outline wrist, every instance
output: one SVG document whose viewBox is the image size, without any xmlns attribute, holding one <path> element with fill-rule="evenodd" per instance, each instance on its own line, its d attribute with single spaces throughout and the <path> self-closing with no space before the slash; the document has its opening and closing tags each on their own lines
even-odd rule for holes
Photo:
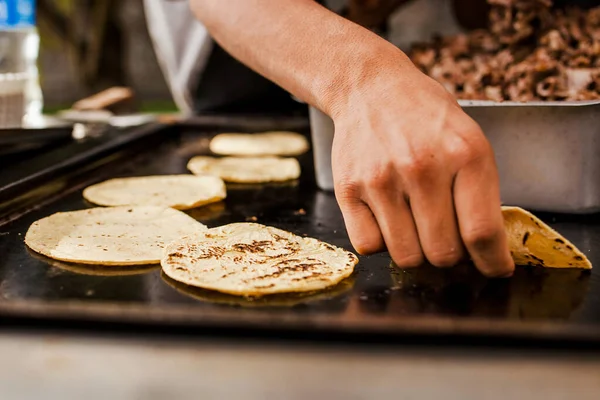
<svg viewBox="0 0 600 400">
<path fill-rule="evenodd" d="M 384 43 L 369 43 L 357 50 L 356 46 L 342 68 L 329 81 L 325 81 L 318 91 L 320 92 L 317 98 L 317 106 L 335 120 L 340 114 L 344 114 L 358 102 L 364 102 L 371 93 L 383 93 L 403 82 L 408 86 L 418 70 L 404 53 L 390 43 L 378 38 L 376 41 Z"/>
</svg>

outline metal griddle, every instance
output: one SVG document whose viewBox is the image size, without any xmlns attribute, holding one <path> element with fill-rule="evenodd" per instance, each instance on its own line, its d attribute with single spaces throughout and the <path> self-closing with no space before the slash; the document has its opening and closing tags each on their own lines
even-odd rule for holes
<svg viewBox="0 0 600 400">
<path fill-rule="evenodd" d="M 393 266 L 387 253 L 361 258 L 353 276 L 331 290 L 310 295 L 275 296 L 258 300 L 238 298 L 177 284 L 161 274 L 158 266 L 139 268 L 94 267 L 56 262 L 30 252 L 23 243 L 24 234 L 31 223 L 52 213 L 90 207 L 80 195 L 83 187 L 110 177 L 184 173 L 188 158 L 198 154 L 206 154 L 209 138 L 217 132 L 226 130 L 249 131 L 268 129 L 296 129 L 308 134 L 306 121 L 206 118 L 175 126 L 154 125 L 128 131 L 115 131 L 85 143 L 73 143 L 62 149 L 60 162 L 49 156 L 27 161 L 26 171 L 38 170 L 33 175 L 3 170 L 0 182 L 0 318 L 10 317 L 41 321 L 84 321 L 88 323 L 113 323 L 180 328 L 217 328 L 241 333 L 254 329 L 343 336 L 358 334 L 395 340 L 401 335 L 509 337 L 524 339 L 600 343 L 600 218 L 593 216 L 540 215 L 584 251 L 597 267 L 592 271 L 518 268 L 513 278 L 505 280 L 486 280 L 469 264 L 450 269 L 421 268 L 404 272 Z M 311 154 L 300 157 L 304 172 L 299 182 L 256 186 L 229 185 L 227 201 L 190 211 L 191 215 L 209 226 L 252 220 L 323 240 L 351 250 L 341 215 L 333 194 L 316 190 Z"/>
</svg>

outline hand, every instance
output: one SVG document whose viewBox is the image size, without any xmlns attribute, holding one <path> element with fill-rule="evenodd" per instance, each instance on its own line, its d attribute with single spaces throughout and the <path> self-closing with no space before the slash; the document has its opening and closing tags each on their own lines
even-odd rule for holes
<svg viewBox="0 0 600 400">
<path fill-rule="evenodd" d="M 451 267 L 469 255 L 479 270 L 487 276 L 510 276 L 514 269 L 504 229 L 499 192 L 499 181 L 492 149 L 478 125 L 464 113 L 453 97 L 437 83 L 414 68 L 398 68 L 391 62 L 388 67 L 379 64 L 372 75 L 331 108 L 336 130 L 332 154 L 333 172 L 336 196 L 340 205 L 351 241 L 360 254 L 369 254 L 387 249 L 397 265 L 403 268 L 419 266 L 427 261 L 438 267 Z"/>
</svg>

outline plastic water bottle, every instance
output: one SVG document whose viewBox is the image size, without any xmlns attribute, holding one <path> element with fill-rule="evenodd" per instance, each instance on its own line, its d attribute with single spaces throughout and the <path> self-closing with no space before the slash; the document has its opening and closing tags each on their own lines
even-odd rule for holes
<svg viewBox="0 0 600 400">
<path fill-rule="evenodd" d="M 23 106 L 23 121 L 24 125 L 33 124 L 41 117 L 43 102 L 38 73 L 37 62 L 39 51 L 39 37 L 36 27 L 36 0 L 0 0 L 0 74 L 7 80 L 23 80 L 22 88 Z"/>
</svg>

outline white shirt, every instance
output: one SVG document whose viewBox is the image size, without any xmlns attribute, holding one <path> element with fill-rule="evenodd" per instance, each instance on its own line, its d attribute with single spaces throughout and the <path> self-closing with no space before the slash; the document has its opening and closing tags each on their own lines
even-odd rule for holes
<svg viewBox="0 0 600 400">
<path fill-rule="evenodd" d="M 158 60 L 174 100 L 181 112 L 188 114 L 193 113 L 194 95 L 193 90 L 197 85 L 210 55 L 213 43 L 206 29 L 194 16 L 190 9 L 188 1 L 144 0 L 145 11 L 149 31 Z M 390 22 L 391 30 L 388 39 L 402 49 L 406 50 L 412 41 L 427 39 L 435 33 L 446 34 L 457 33 L 460 29 L 453 16 L 448 0 L 414 0 L 393 15 Z M 346 2 L 343 0 L 325 0 L 331 10 L 338 10 Z"/>
</svg>

